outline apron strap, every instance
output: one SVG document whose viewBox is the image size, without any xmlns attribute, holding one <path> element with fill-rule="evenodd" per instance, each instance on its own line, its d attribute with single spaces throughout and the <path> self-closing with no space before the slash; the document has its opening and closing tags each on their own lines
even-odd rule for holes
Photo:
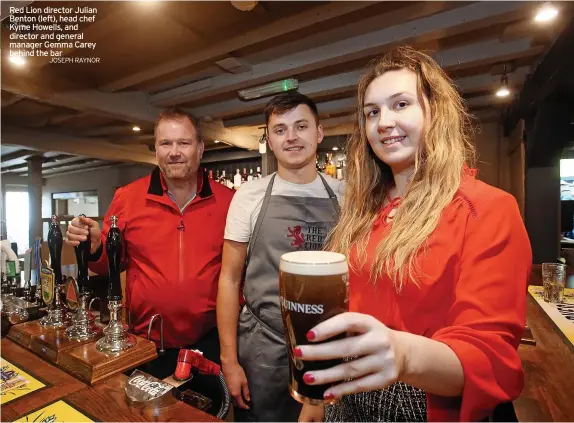
<svg viewBox="0 0 574 423">
<path fill-rule="evenodd" d="M 248 250 L 246 258 L 245 265 L 244 269 L 246 270 L 249 263 L 252 250 L 252 246 L 257 238 L 260 229 L 264 219 L 270 199 L 275 177 L 276 177 L 277 173 L 274 173 L 270 181 L 266 190 L 260 212 L 256 221 L 255 227 L 252 235 L 248 245 Z"/>
<path fill-rule="evenodd" d="M 334 192 L 325 179 L 321 174 L 321 173 L 317 172 L 317 173 L 321 179 L 326 190 L 333 204 L 334 208 L 336 212 L 336 216 L 338 219 L 340 212 L 340 207 L 336 196 Z"/>
</svg>

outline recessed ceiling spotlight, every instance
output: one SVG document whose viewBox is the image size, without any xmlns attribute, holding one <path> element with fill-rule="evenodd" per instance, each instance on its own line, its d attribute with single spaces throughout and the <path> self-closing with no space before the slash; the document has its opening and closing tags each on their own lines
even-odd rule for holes
<svg viewBox="0 0 574 423">
<path fill-rule="evenodd" d="M 9 56 L 9 61 L 13 64 L 17 66 L 23 66 L 26 64 L 26 60 L 22 57 L 18 56 L 11 56 L 10 58 Z"/>
<path fill-rule="evenodd" d="M 557 17 L 558 13 L 557 8 L 550 3 L 544 3 L 538 10 L 535 17 L 535 22 L 549 22 L 553 20 Z"/>
<path fill-rule="evenodd" d="M 337 147 L 333 147 L 332 149 L 333 151 L 337 151 L 340 149 Z"/>
<path fill-rule="evenodd" d="M 133 126 L 132 130 L 135 132 L 137 132 L 141 131 L 141 128 L 138 126 Z"/>
<path fill-rule="evenodd" d="M 220 143 L 220 141 L 218 140 L 214 140 L 215 145 L 216 144 Z"/>
</svg>

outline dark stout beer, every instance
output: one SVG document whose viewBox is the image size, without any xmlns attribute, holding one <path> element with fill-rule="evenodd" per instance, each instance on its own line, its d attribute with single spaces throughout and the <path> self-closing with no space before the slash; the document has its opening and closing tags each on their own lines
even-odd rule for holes
<svg viewBox="0 0 574 423">
<path fill-rule="evenodd" d="M 292 348 L 299 345 L 309 344 L 306 337 L 307 332 L 320 323 L 338 314 L 348 311 L 348 267 L 345 255 L 336 253 L 319 251 L 302 251 L 284 254 L 281 258 L 280 265 L 280 301 L 285 337 L 289 354 L 290 380 L 290 391 L 293 398 L 302 403 L 318 404 L 323 402 L 323 394 L 330 385 L 308 385 L 302 380 L 306 371 L 320 370 L 332 367 L 340 364 L 342 360 L 304 361 L 292 355 Z M 327 341 L 331 341 L 337 338 L 332 338 Z"/>
</svg>

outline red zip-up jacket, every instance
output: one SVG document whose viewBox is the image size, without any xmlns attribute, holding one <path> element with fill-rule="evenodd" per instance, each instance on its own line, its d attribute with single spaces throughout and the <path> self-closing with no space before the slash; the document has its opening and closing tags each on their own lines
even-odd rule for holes
<svg viewBox="0 0 574 423">
<path fill-rule="evenodd" d="M 461 185 L 455 197 L 442 213 L 438 226 L 429 239 L 428 246 L 418 257 L 420 267 L 418 285 L 408 281 L 399 294 L 388 277 L 382 277 L 374 283 L 369 278 L 375 247 L 386 235 L 389 225 L 387 217 L 393 206 L 388 204 L 381 212 L 372 230 L 367 250 L 367 263 L 356 273 L 350 271 L 350 311 L 370 314 L 390 328 L 427 337 L 446 344 L 454 351 L 462 364 L 464 375 L 464 387 L 461 397 L 450 398 L 427 394 L 427 421 L 477 421 L 488 417 L 497 404 L 511 401 L 519 396 L 523 388 L 523 370 L 517 350 L 525 327 L 526 311 L 526 291 L 532 264 L 531 246 L 515 199 L 509 194 L 475 179 L 475 169 L 466 169 Z M 356 252 L 352 252 L 349 260 L 357 260 Z"/>
<path fill-rule="evenodd" d="M 179 348 L 193 344 L 216 325 L 216 303 L 218 279 L 220 273 L 225 223 L 228 210 L 234 191 L 208 178 L 207 174 L 200 169 L 198 173 L 198 188 L 196 198 L 181 211 L 168 195 L 166 186 L 160 171 L 157 167 L 151 174 L 117 190 L 106 215 L 102 231 L 102 245 L 104 246 L 112 215 L 118 216 L 118 224 L 124 240 L 124 263 L 126 270 L 126 307 L 131 314 L 132 333 L 146 337 L 150 319 L 155 313 L 163 316 L 164 344 L 165 348 Z M 108 274 L 107 255 L 102 247 L 100 257 L 94 256 L 97 260 L 89 264 L 89 269 L 98 274 Z M 159 344 L 160 336 L 159 324 L 155 322 L 150 338 Z"/>
</svg>

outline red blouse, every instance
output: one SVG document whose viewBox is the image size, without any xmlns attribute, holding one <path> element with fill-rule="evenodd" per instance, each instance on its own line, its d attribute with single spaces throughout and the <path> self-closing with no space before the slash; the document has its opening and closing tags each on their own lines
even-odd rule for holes
<svg viewBox="0 0 574 423">
<path fill-rule="evenodd" d="M 454 199 L 444 210 L 436 230 L 429 239 L 427 251 L 419 256 L 419 264 L 422 271 L 418 287 L 411 282 L 405 283 L 399 295 L 388 276 L 369 283 L 369 271 L 376 245 L 384 238 L 388 227 L 387 216 L 396 203 L 387 205 L 382 211 L 372 230 L 367 250 L 368 258 L 366 265 L 358 273 L 350 272 L 350 310 L 372 315 L 390 328 L 424 336 L 447 344 L 458 356 L 464 370 L 464 387 L 461 397 L 451 398 L 427 394 L 427 417 L 429 421 L 477 421 L 489 416 L 497 404 L 515 399 L 521 393 L 523 386 L 523 371 L 517 349 L 524 330 L 526 317 L 526 293 L 532 260 L 531 246 L 515 199 L 509 194 L 475 179 L 473 170 L 468 170 Z M 349 256 L 352 262 L 356 260 L 356 251 Z"/>
</svg>

